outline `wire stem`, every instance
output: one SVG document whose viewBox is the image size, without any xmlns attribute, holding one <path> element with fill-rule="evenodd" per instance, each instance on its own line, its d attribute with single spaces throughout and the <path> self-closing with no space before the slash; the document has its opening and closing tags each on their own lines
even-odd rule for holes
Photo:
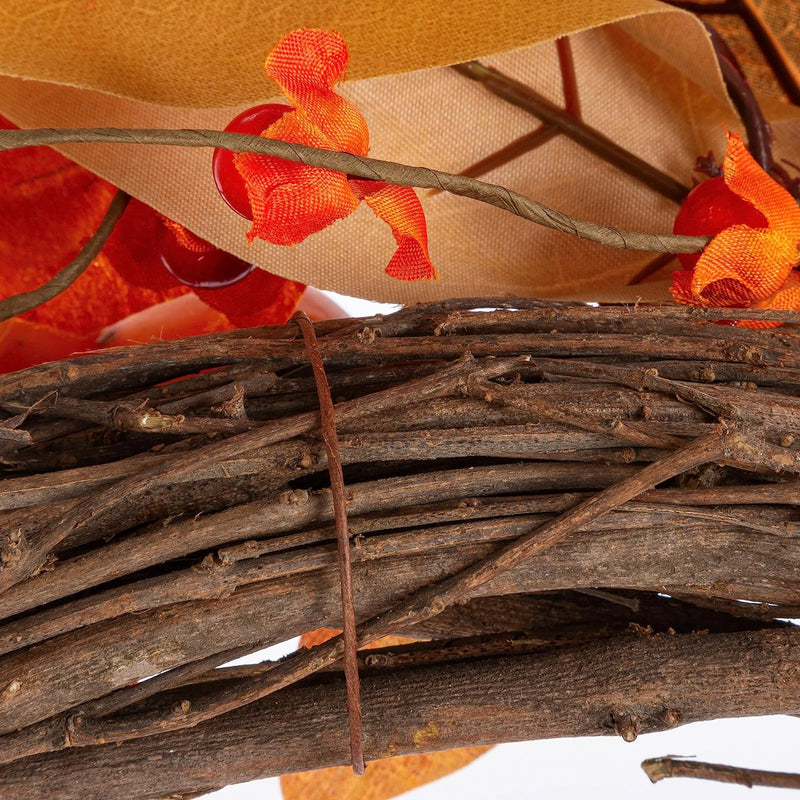
<svg viewBox="0 0 800 800">
<path fill-rule="evenodd" d="M 437 189 L 490 204 L 543 226 L 614 248 L 649 252 L 698 253 L 710 242 L 710 237 L 690 237 L 665 234 L 651 234 L 619 229 L 572 217 L 503 187 L 458 175 L 335 151 L 331 151 L 252 135 L 208 130 L 133 129 L 96 128 L 88 129 L 0 130 L 0 151 L 29 146 L 92 142 L 220 148 L 237 152 L 253 152 L 278 157 L 294 162 L 338 171 L 355 177 L 381 181 L 402 186 Z"/>
</svg>

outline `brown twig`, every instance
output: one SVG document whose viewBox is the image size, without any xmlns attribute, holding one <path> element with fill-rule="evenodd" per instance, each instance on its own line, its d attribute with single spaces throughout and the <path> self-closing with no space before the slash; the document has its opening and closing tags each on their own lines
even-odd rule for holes
<svg viewBox="0 0 800 800">
<path fill-rule="evenodd" d="M 304 312 L 297 312 L 292 319 L 301 330 L 311 364 L 316 384 L 320 410 L 320 425 L 327 455 L 336 534 L 343 618 L 344 666 L 347 690 L 347 704 L 349 723 L 351 762 L 355 775 L 363 775 L 365 770 L 363 752 L 360 689 L 358 670 L 356 624 L 347 515 L 347 504 L 341 457 L 336 429 L 336 418 L 329 385 L 312 322 Z"/>
<path fill-rule="evenodd" d="M 552 126 L 545 124 L 541 124 L 534 130 L 517 138 L 498 150 L 472 164 L 458 174 L 468 177 L 477 178 L 488 173 L 545 144 L 560 132 Z M 434 189 L 429 192 L 427 196 L 434 196 L 439 194 L 444 190 Z"/>
<path fill-rule="evenodd" d="M 772 130 L 734 54 L 723 37 L 710 24 L 704 23 L 710 36 L 726 87 L 737 111 L 745 126 L 748 140 L 748 148 L 755 161 L 767 172 L 771 173 L 775 166 L 772 154 Z"/>
<path fill-rule="evenodd" d="M 800 73 L 779 42 L 765 23 L 759 11 L 750 0 L 721 0 L 721 2 L 682 2 L 678 0 L 668 0 L 670 4 L 699 15 L 712 14 L 738 15 L 744 22 L 774 75 L 778 84 L 793 104 L 800 105 Z"/>
<path fill-rule="evenodd" d="M 565 110 L 577 120 L 582 120 L 580 98 L 574 61 L 570 40 L 568 36 L 558 37 L 555 42 L 559 62 Z"/>
<path fill-rule="evenodd" d="M 522 135 L 496 151 L 474 163 L 459 173 L 466 176 L 476 178 L 502 166 L 511 161 L 544 145 L 561 132 L 558 128 L 547 123 L 542 123 L 532 132 Z M 566 111 L 577 119 L 581 119 L 580 102 L 574 63 L 569 37 L 562 37 L 556 40 L 556 46 L 561 76 L 564 101 Z M 429 196 L 437 195 L 440 190 L 431 190 Z"/>
<path fill-rule="evenodd" d="M 332 151 L 252 135 L 205 130 L 127 129 L 96 128 L 78 129 L 0 130 L 0 151 L 26 146 L 92 142 L 199 147 L 213 147 L 239 152 L 255 152 L 340 172 L 362 178 L 418 188 L 435 188 L 492 205 L 540 225 L 614 248 L 658 252 L 699 252 L 710 242 L 710 237 L 690 237 L 665 234 L 649 234 L 612 228 L 572 217 L 503 187 L 424 167 L 414 167 L 337 151 Z M 651 176 L 654 186 L 661 185 L 678 202 L 689 190 L 667 176 L 672 188 L 668 189 L 658 170 Z M 631 168 L 648 174 L 654 171 L 651 166 L 632 157 Z M 492 80 L 499 80 L 492 72 L 482 68 Z M 558 116 L 566 113 L 556 109 Z"/>
<path fill-rule="evenodd" d="M 651 782 L 655 783 L 665 778 L 683 777 L 708 780 L 751 787 L 756 786 L 763 786 L 792 789 L 800 789 L 800 774 L 758 770 L 712 763 L 688 761 L 682 758 L 670 757 L 647 759 L 641 765 Z"/>
<path fill-rule="evenodd" d="M 591 521 L 660 483 L 690 468 L 721 457 L 744 444 L 740 437 L 718 431 L 693 442 L 677 452 L 636 472 L 631 478 L 618 483 L 582 502 L 572 509 L 505 546 L 489 557 L 444 580 L 419 591 L 397 606 L 359 625 L 358 644 L 362 647 L 393 631 L 428 619 L 502 572 L 550 548 Z M 106 720 L 90 719 L 79 714 L 71 719 L 69 744 L 76 746 L 95 744 L 100 741 L 122 741 L 195 725 L 262 698 L 338 661 L 344 654 L 344 639 L 340 635 L 309 650 L 299 651 L 278 664 L 265 676 L 254 677 L 243 685 L 221 688 L 199 699 L 184 711 L 164 717 L 160 710 Z"/>
<path fill-rule="evenodd" d="M 559 108 L 528 86 L 476 61 L 452 66 L 455 70 L 466 77 L 479 82 L 490 92 L 527 111 L 548 124 L 553 125 L 574 141 L 628 174 L 647 183 L 650 187 L 679 204 L 689 191 L 684 185 L 618 145 L 602 133 L 578 120 L 570 113 Z"/>
<path fill-rule="evenodd" d="M 44 284 L 34 290 L 9 297 L 0 302 L 0 321 L 4 321 L 14 316 L 27 312 L 52 299 L 67 289 L 88 267 L 100 251 L 126 207 L 130 198 L 125 192 L 118 190 L 111 202 L 102 221 L 95 232 L 76 257 L 65 267 Z"/>
</svg>

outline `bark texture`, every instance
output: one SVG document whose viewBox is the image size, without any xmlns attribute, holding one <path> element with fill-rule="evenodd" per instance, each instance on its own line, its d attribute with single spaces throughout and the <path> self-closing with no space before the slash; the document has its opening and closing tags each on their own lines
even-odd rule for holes
<svg viewBox="0 0 800 800">
<path fill-rule="evenodd" d="M 763 332 L 714 324 L 717 313 L 693 309 L 602 307 L 481 298 L 406 309 L 392 316 L 319 323 L 316 332 L 333 397 L 348 516 L 358 642 L 362 646 L 389 632 L 417 636 L 420 644 L 359 654 L 366 759 L 473 744 L 559 736 L 615 734 L 626 738 L 699 719 L 799 711 L 798 630 L 781 620 L 800 614 L 800 335 L 788 326 Z M 319 627 L 342 627 L 335 516 L 314 380 L 296 325 L 112 351 L 0 377 L 0 791 L 4 797 L 189 797 L 234 782 L 349 761 L 339 638 L 275 664 L 218 668 L 231 659 Z"/>
</svg>

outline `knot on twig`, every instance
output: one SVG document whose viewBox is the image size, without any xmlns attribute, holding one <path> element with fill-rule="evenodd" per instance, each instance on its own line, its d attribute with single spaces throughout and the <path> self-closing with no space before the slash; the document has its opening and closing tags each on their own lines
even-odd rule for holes
<svg viewBox="0 0 800 800">
<path fill-rule="evenodd" d="M 244 402 L 245 394 L 244 385 L 235 382 L 232 397 L 218 405 L 212 406 L 211 411 L 217 413 L 224 418 L 244 420 L 248 419 Z"/>
<path fill-rule="evenodd" d="M 639 717 L 630 710 L 613 710 L 611 714 L 614 730 L 623 740 L 629 743 L 635 741 L 638 736 L 639 730 Z"/>
<path fill-rule="evenodd" d="M 21 528 L 10 532 L 5 536 L 0 547 L 0 569 L 14 566 L 22 561 L 25 549 L 25 538 Z"/>
<path fill-rule="evenodd" d="M 278 500 L 281 504 L 292 505 L 304 505 L 308 503 L 309 499 L 309 491 L 302 489 L 294 489 L 283 492 L 279 495 Z"/>
<path fill-rule="evenodd" d="M 22 683 L 17 679 L 15 678 L 8 683 L 0 692 L 0 705 L 12 698 L 19 692 L 22 687 Z"/>
<path fill-rule="evenodd" d="M 726 353 L 732 360 L 741 361 L 742 363 L 759 365 L 764 363 L 764 353 L 763 349 L 747 344 L 737 344 L 727 349 Z"/>
<path fill-rule="evenodd" d="M 381 329 L 372 327 L 365 326 L 355 335 L 360 344 L 370 345 L 374 343 L 378 337 L 382 336 Z"/>
<path fill-rule="evenodd" d="M 676 727 L 679 723 L 682 716 L 681 712 L 676 709 L 669 708 L 664 710 L 663 716 L 663 720 L 666 726 L 670 728 Z"/>
</svg>

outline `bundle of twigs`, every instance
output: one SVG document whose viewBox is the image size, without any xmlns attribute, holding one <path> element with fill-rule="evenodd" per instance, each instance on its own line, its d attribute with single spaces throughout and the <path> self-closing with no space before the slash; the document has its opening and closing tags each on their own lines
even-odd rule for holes
<svg viewBox="0 0 800 800">
<path fill-rule="evenodd" d="M 359 655 L 366 758 L 498 741 L 617 732 L 625 738 L 702 718 L 800 712 L 800 632 L 780 619 L 800 615 L 800 335 L 791 326 L 759 331 L 714 324 L 725 310 L 617 307 L 482 300 L 439 303 L 376 318 L 317 323 L 318 346 L 332 391 L 346 495 L 359 645 L 399 632 L 430 641 Z M 103 353 L 0 377 L 2 480 L 0 487 L 0 785 L 4 797 L 123 798 L 188 797 L 229 783 L 347 761 L 347 718 L 339 638 L 275 664 L 215 669 L 233 658 L 320 627 L 342 627 L 333 502 L 310 351 L 295 323 Z M 737 317 L 764 318 L 765 311 L 736 311 Z M 768 311 L 770 318 L 797 319 L 797 314 Z"/>
</svg>

